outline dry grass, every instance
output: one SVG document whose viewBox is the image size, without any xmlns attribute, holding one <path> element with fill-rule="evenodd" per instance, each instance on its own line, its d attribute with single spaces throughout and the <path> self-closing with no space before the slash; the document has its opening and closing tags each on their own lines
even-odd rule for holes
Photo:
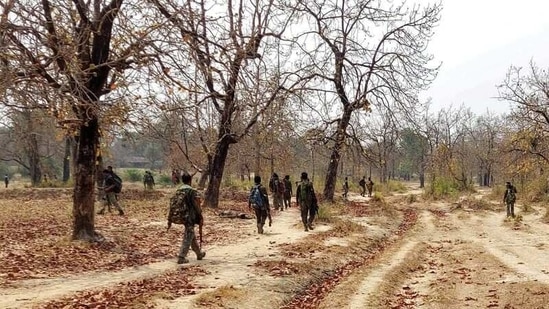
<svg viewBox="0 0 549 309">
<path fill-rule="evenodd" d="M 235 301 L 243 301 L 247 295 L 246 291 L 240 288 L 235 287 L 231 285 L 232 286 L 222 286 L 212 291 L 202 293 L 196 298 L 195 303 L 201 306 L 204 306 L 208 308 L 227 308 L 224 306 L 228 303 Z"/>
</svg>

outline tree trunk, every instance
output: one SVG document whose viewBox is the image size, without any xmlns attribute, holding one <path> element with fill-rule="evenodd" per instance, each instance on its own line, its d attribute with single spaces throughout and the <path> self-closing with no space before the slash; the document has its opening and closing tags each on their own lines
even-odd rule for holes
<svg viewBox="0 0 549 309">
<path fill-rule="evenodd" d="M 205 205 L 212 208 L 218 208 L 219 196 L 220 188 L 227 156 L 230 145 L 230 140 L 227 138 L 220 138 L 217 144 L 211 165 L 208 169 L 210 173 L 210 180 L 207 187 L 205 194 Z"/>
<path fill-rule="evenodd" d="M 337 173 L 341 156 L 340 152 L 343 148 L 345 144 L 346 130 L 349 124 L 351 116 L 352 110 L 347 104 L 342 117 L 338 122 L 337 131 L 335 137 L 335 142 L 332 151 L 326 175 L 325 184 L 323 195 L 325 200 L 333 202 L 337 178 Z"/>
<path fill-rule="evenodd" d="M 71 162 L 72 162 L 71 158 L 72 142 L 72 138 L 67 136 L 65 142 L 65 151 L 63 161 L 63 171 L 62 180 L 65 184 L 70 178 Z"/>
<path fill-rule="evenodd" d="M 203 190 L 205 188 L 206 184 L 209 174 L 209 173 L 208 169 L 205 169 L 201 174 L 199 179 L 198 186 L 197 186 L 199 190 Z"/>
<path fill-rule="evenodd" d="M 73 209 L 73 231 L 72 238 L 76 240 L 94 241 L 98 239 L 94 229 L 94 192 L 96 165 L 95 165 L 97 149 L 99 142 L 98 119 L 94 117 L 88 121 L 87 125 L 83 124 L 80 128 L 76 156 L 76 167 L 74 180 Z"/>
<path fill-rule="evenodd" d="M 42 173 L 40 165 L 40 157 L 38 151 L 38 142 L 35 134 L 31 133 L 29 137 L 28 150 L 27 148 L 29 162 L 30 174 L 31 182 L 32 186 L 36 186 L 40 184 L 42 177 Z"/>
</svg>

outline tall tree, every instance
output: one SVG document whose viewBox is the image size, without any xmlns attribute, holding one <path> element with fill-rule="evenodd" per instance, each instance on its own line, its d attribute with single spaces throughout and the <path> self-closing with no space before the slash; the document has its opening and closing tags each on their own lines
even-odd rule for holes
<svg viewBox="0 0 549 309">
<path fill-rule="evenodd" d="M 146 52 L 147 31 L 143 30 L 139 36 L 132 36 L 132 31 L 146 24 L 147 19 L 142 15 L 145 11 L 132 4 L 126 5 L 124 14 L 123 0 L 62 1 L 56 0 L 43 0 L 38 2 L 26 1 L 10 1 L 1 7 L 4 9 L 1 29 L 5 29 L 0 58 L 5 67 L 15 78 L 14 84 L 24 91 L 31 89 L 42 89 L 42 98 L 54 98 L 54 100 L 43 100 L 40 106 L 59 119 L 61 123 L 71 127 L 76 133 L 77 148 L 75 158 L 75 175 L 73 201 L 73 224 L 72 239 L 97 240 L 97 235 L 94 228 L 94 187 L 96 172 L 96 159 L 100 142 L 100 127 L 108 120 L 103 117 L 106 111 L 120 106 L 112 92 L 118 88 L 124 71 L 139 59 L 141 54 Z M 119 115 L 124 114 L 124 107 L 113 113 Z M 136 16 L 143 17 L 136 21 Z M 15 87 L 10 91 L 18 91 Z"/>
<path fill-rule="evenodd" d="M 308 23 L 311 27 L 305 27 L 298 35 L 304 55 L 302 66 L 316 75 L 318 84 L 311 87 L 335 97 L 340 104 L 336 109 L 330 109 L 331 119 L 326 122 L 333 131 L 328 134 L 332 140 L 331 150 L 323 195 L 326 200 L 333 200 L 336 178 L 342 150 L 349 135 L 348 129 L 354 112 L 368 111 L 374 107 L 391 110 L 396 109 L 403 109 L 411 113 L 418 102 L 417 93 L 428 86 L 436 75 L 437 67 L 428 67 L 432 57 L 426 53 L 426 49 L 438 21 L 441 9 L 441 4 L 431 5 L 423 8 L 419 6 L 407 6 L 405 2 L 397 3 L 378 0 L 361 1 L 331 0 L 323 1 L 299 0 L 295 6 L 302 14 L 304 23 Z"/>
<path fill-rule="evenodd" d="M 176 36 L 175 44 L 181 43 L 180 48 L 184 55 L 166 57 L 162 59 L 162 73 L 177 86 L 174 92 L 179 91 L 197 93 L 199 97 L 195 106 L 202 111 L 210 111 L 216 114 L 216 134 L 214 146 L 205 150 L 210 158 L 207 170 L 210 178 L 205 195 L 205 205 L 217 208 L 220 187 L 230 146 L 237 143 L 250 133 L 258 119 L 270 105 L 285 93 L 281 90 L 293 88 L 292 75 L 277 68 L 277 60 L 289 54 L 286 48 L 279 49 L 279 40 L 286 31 L 291 14 L 281 11 L 274 0 L 210 2 L 204 0 L 183 2 L 168 0 L 151 0 L 160 12 L 169 22 L 174 30 L 165 35 Z M 260 93 L 255 102 L 251 100 L 255 92 Z"/>
</svg>

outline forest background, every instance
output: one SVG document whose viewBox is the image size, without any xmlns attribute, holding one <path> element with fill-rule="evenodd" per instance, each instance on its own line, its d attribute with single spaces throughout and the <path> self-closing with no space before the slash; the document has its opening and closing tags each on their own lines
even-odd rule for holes
<svg viewBox="0 0 549 309">
<path fill-rule="evenodd" d="M 433 198 L 472 189 L 473 185 L 492 186 L 512 181 L 532 200 L 544 199 L 548 190 L 546 169 L 549 162 L 547 101 L 549 97 L 548 73 L 533 62 L 526 68 L 511 67 L 498 86 L 499 99 L 513 104 L 509 113 L 476 115 L 464 106 L 449 106 L 433 111 L 431 102 L 418 99 L 434 80 L 440 66 L 426 50 L 442 13 L 442 4 L 416 5 L 412 4 L 392 5 L 383 1 L 349 2 L 281 1 L 147 1 L 43 1 L 39 3 L 9 0 L 0 2 L 0 91 L 2 106 L 0 173 L 30 178 L 30 186 L 74 186 L 74 239 L 95 239 L 94 224 L 95 188 L 101 184 L 101 170 L 107 165 L 131 169 L 121 175 L 128 181 L 139 181 L 144 168 L 152 170 L 161 184 L 174 168 L 198 175 L 197 186 L 205 189 L 205 205 L 217 208 L 221 187 L 235 185 L 248 186 L 251 175 L 289 174 L 296 181 L 301 171 L 308 171 L 325 201 L 333 199 L 345 176 L 354 184 L 364 175 L 383 185 L 393 180 L 417 179 Z"/>
</svg>

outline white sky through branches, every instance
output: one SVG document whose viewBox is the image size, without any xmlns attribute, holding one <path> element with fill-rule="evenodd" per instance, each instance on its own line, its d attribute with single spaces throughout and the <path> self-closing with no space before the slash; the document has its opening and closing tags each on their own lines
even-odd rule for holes
<svg viewBox="0 0 549 309">
<path fill-rule="evenodd" d="M 479 115 L 484 113 L 488 110 L 499 113 L 506 113 L 509 109 L 509 104 L 493 98 L 497 95 L 496 85 L 502 82 L 510 65 L 526 67 L 532 59 L 539 67 L 549 68 L 549 1 L 541 0 L 442 0 L 443 7 L 442 18 L 429 47 L 429 51 L 435 56 L 436 63 L 443 63 L 437 78 L 429 90 L 424 93 L 422 97 L 432 97 L 434 110 L 450 104 L 457 106 L 463 104 Z M 425 4 L 434 2 L 426 0 L 413 0 L 417 3 Z"/>
</svg>

